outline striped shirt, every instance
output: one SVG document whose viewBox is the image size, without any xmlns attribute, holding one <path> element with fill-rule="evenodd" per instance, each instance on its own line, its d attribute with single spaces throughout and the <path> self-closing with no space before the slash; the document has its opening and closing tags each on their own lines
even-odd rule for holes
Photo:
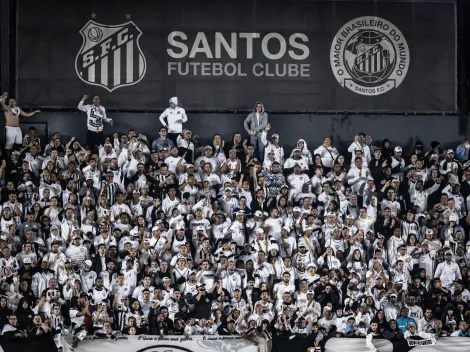
<svg viewBox="0 0 470 352">
<path fill-rule="evenodd" d="M 119 189 L 119 185 L 115 182 L 109 183 L 105 181 L 102 181 L 101 186 L 102 189 L 104 186 L 104 196 L 105 194 L 107 201 L 108 199 L 108 204 L 114 204 L 116 201 L 116 194 Z"/>
</svg>

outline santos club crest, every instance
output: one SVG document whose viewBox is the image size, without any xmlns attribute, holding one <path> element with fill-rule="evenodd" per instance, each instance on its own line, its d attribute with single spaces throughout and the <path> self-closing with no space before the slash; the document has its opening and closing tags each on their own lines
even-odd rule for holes
<svg viewBox="0 0 470 352">
<path fill-rule="evenodd" d="M 340 85 L 358 94 L 373 96 L 383 94 L 400 85 L 406 76 L 410 62 L 410 55 L 407 42 L 400 30 L 387 20 L 378 17 L 364 16 L 350 21 L 341 28 L 333 39 L 330 52 L 330 63 L 334 74 Z"/>
<path fill-rule="evenodd" d="M 111 92 L 120 87 L 133 85 L 139 82 L 144 76 L 146 72 L 146 61 L 139 45 L 139 39 L 142 33 L 136 25 L 132 21 L 119 25 L 102 25 L 91 20 L 79 31 L 83 39 L 83 43 L 81 49 L 77 55 L 75 66 L 78 77 L 85 82 L 91 85 L 96 85 L 104 88 Z"/>
</svg>

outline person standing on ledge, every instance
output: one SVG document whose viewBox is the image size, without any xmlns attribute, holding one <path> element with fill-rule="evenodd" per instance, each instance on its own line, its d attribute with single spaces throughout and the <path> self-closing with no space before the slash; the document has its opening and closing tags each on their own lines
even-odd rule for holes
<svg viewBox="0 0 470 352">
<path fill-rule="evenodd" d="M 23 141 L 22 132 L 19 126 L 19 115 L 23 116 L 28 117 L 32 116 L 41 111 L 37 110 L 29 113 L 24 112 L 21 108 L 16 105 L 16 100 L 11 97 L 8 101 L 8 107 L 6 103 L 8 96 L 8 92 L 4 92 L 1 98 L 1 105 L 4 112 L 6 121 L 5 126 L 5 148 L 7 152 L 8 156 L 9 156 L 16 143 L 17 146 L 22 145 Z"/>
<path fill-rule="evenodd" d="M 254 146 L 257 157 L 261 162 L 264 158 L 264 145 L 261 139 L 262 133 L 266 127 L 268 122 L 268 115 L 265 111 L 264 106 L 261 102 L 256 102 L 253 112 L 248 115 L 244 122 L 244 127 L 251 137 L 250 143 Z"/>
<path fill-rule="evenodd" d="M 89 95 L 84 95 L 82 99 L 77 106 L 80 111 L 86 112 L 87 116 L 87 144 L 91 153 L 102 143 L 104 139 L 103 134 L 103 121 L 109 123 L 113 127 L 113 119 L 106 117 L 106 111 L 104 107 L 100 105 L 100 99 L 99 95 L 92 95 L 92 104 L 85 105 L 84 104 Z"/>
<path fill-rule="evenodd" d="M 183 123 L 187 122 L 188 118 L 184 109 L 178 106 L 178 97 L 172 97 L 169 101 L 170 107 L 165 110 L 160 116 L 159 119 L 163 126 L 165 126 L 168 130 L 168 137 L 173 141 L 173 145 L 177 146 L 177 138 L 183 130 Z"/>
</svg>

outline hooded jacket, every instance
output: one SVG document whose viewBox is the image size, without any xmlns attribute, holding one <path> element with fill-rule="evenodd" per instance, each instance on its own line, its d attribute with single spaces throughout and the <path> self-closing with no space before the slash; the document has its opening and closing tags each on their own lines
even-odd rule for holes
<svg viewBox="0 0 470 352">
<path fill-rule="evenodd" d="M 261 102 L 257 102 L 254 106 L 253 111 L 247 117 L 244 122 L 244 127 L 247 132 L 252 131 L 254 131 L 257 136 L 261 137 L 262 132 L 266 127 L 268 120 L 268 115 L 265 111 L 264 106 Z M 261 107 L 261 112 L 259 115 L 259 125 L 257 124 L 256 111 L 256 107 L 259 103 L 260 104 L 262 108 Z"/>
<path fill-rule="evenodd" d="M 29 325 L 30 325 L 35 314 L 32 309 L 31 309 L 29 300 L 25 298 L 21 298 L 18 304 L 18 308 L 15 313 L 17 317 L 19 330 L 20 329 L 21 330 L 27 329 Z M 28 302 L 28 306 L 27 308 L 23 308 L 23 302 L 24 302 L 26 301 Z"/>
<path fill-rule="evenodd" d="M 301 157 L 302 156 L 307 160 L 309 165 L 313 164 L 313 160 L 312 155 L 308 148 L 308 146 L 305 140 L 303 139 L 299 139 L 297 143 L 297 144 L 296 148 L 300 149 L 301 153 Z M 303 142 L 304 144 L 303 148 L 300 148 L 300 142 Z M 291 153 L 291 158 L 293 154 L 293 150 Z"/>
<path fill-rule="evenodd" d="M 182 133 L 182 124 L 188 121 L 186 113 L 184 109 L 178 106 L 178 97 L 172 97 L 169 101 L 175 104 L 175 108 L 168 107 L 160 116 L 159 119 L 163 126 L 167 127 L 169 133 Z M 182 123 L 178 123 L 177 120 L 182 120 Z"/>
</svg>

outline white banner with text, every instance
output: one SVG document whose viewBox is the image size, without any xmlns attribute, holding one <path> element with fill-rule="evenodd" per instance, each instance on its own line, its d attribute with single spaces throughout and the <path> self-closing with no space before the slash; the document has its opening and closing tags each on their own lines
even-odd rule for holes
<svg viewBox="0 0 470 352">
<path fill-rule="evenodd" d="M 72 349 L 68 341 L 64 339 L 64 352 L 108 352 L 112 349 L 112 352 L 257 352 L 257 347 L 252 343 L 239 336 L 192 336 L 188 338 L 181 336 L 164 336 L 163 338 L 159 336 L 125 336 L 107 341 L 106 339 L 89 336 L 80 342 L 77 348 Z"/>
</svg>

